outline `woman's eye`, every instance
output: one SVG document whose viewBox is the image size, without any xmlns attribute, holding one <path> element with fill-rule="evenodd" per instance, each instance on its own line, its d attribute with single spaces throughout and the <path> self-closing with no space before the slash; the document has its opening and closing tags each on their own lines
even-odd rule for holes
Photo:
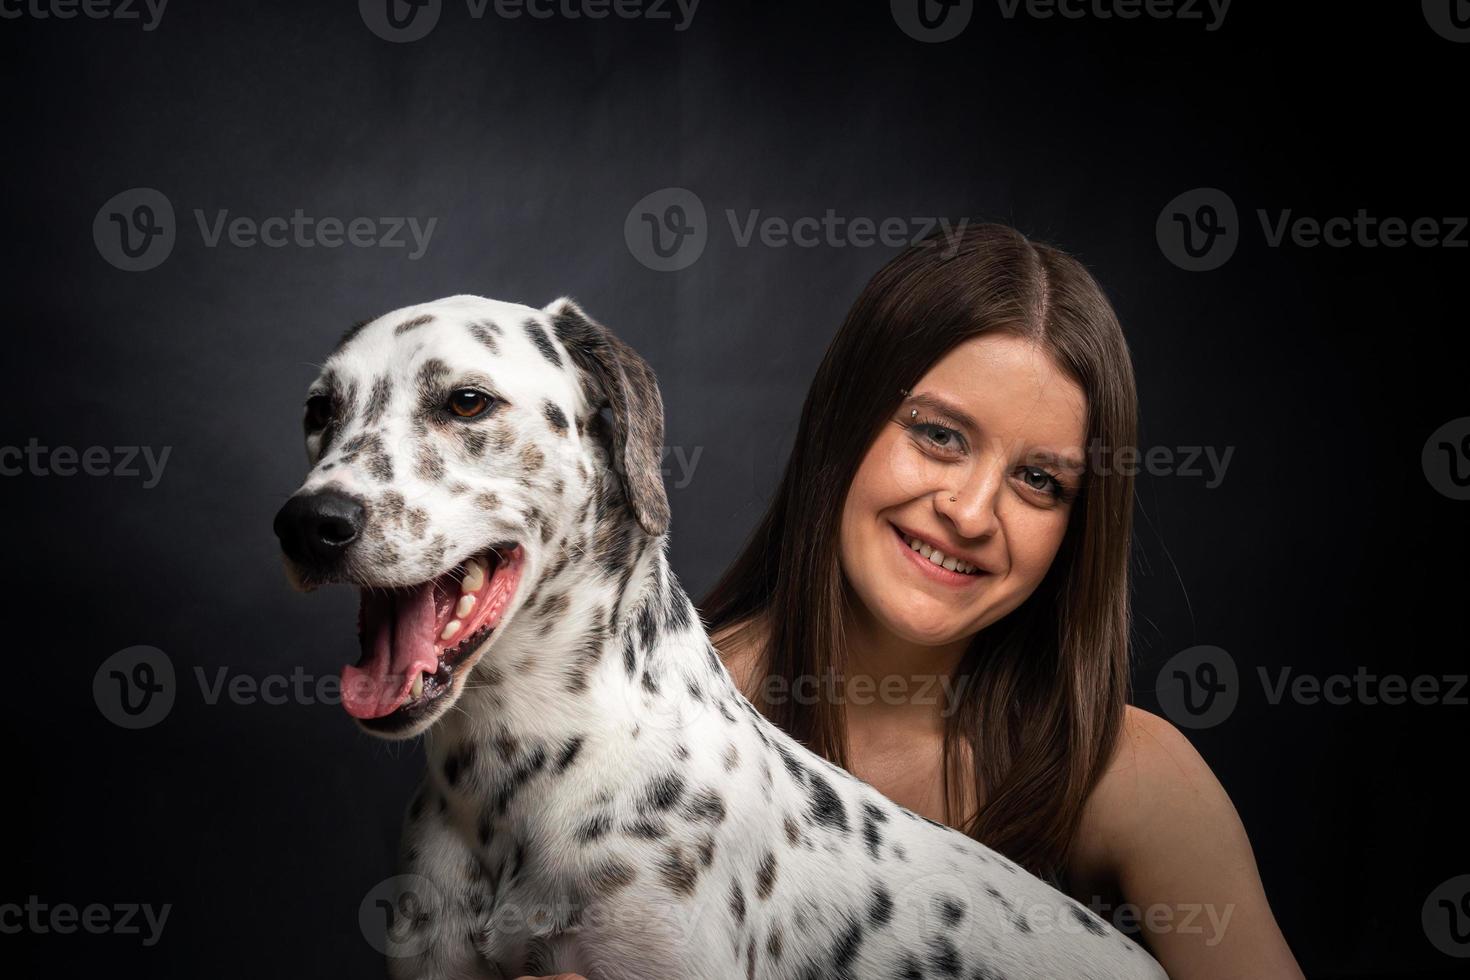
<svg viewBox="0 0 1470 980">
<path fill-rule="evenodd" d="M 959 432 L 948 427 L 932 423 L 919 423 L 910 427 L 917 430 L 923 442 L 928 446 L 945 453 L 963 452 L 963 443 Z"/>
<path fill-rule="evenodd" d="M 333 409 L 330 397 L 326 395 L 316 395 L 309 398 L 306 403 L 304 420 L 307 431 L 317 431 L 326 427 L 332 419 Z"/>
<path fill-rule="evenodd" d="M 1021 472 L 1021 479 L 1031 488 L 1039 491 L 1056 495 L 1060 490 L 1059 481 L 1049 473 L 1037 467 L 1024 467 Z"/>
<path fill-rule="evenodd" d="M 473 418 L 482 414 L 489 407 L 491 400 L 489 396 L 475 389 L 460 389 L 451 393 L 447 406 L 448 410 L 458 417 L 465 418 Z"/>
</svg>

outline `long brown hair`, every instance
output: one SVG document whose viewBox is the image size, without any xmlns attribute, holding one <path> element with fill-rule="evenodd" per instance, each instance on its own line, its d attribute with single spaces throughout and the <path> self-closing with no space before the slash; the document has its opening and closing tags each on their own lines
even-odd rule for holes
<svg viewBox="0 0 1470 980">
<path fill-rule="evenodd" d="M 847 658 L 842 628 L 846 591 L 838 556 L 839 523 L 847 491 L 865 454 L 902 399 L 935 362 L 968 337 L 1001 331 L 1034 340 L 1080 385 L 1087 399 L 1087 447 L 1135 446 L 1137 407 L 1131 361 L 1117 318 L 1097 283 L 1076 259 L 999 224 L 966 227 L 955 243 L 935 238 L 913 245 L 884 266 L 862 291 L 824 356 L 804 403 L 796 441 L 773 500 L 739 556 L 700 604 L 702 616 L 716 634 L 762 618 L 770 626 L 755 660 L 754 678 L 842 677 Z M 960 826 L 968 834 L 1058 883 L 1085 803 L 1113 752 L 1128 699 L 1128 566 L 1133 478 L 1115 466 L 1087 471 L 1059 551 L 1042 583 L 1016 610 L 974 636 L 955 671 L 959 703 L 945 705 L 943 772 L 946 821 L 953 823 L 967 779 L 982 806 Z M 846 729 L 841 699 L 819 698 L 811 705 L 757 696 L 757 706 L 785 730 L 839 766 L 847 764 Z"/>
</svg>

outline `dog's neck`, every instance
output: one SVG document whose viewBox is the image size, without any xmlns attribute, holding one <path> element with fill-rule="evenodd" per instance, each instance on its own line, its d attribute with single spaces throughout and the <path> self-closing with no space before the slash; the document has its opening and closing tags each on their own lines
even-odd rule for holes
<svg viewBox="0 0 1470 980">
<path fill-rule="evenodd" d="M 536 572 L 524 602 L 470 675 L 458 704 L 427 733 L 431 777 L 445 792 L 466 798 L 498 820 L 515 820 L 517 798 L 524 804 L 539 791 L 519 792 L 538 775 L 564 767 L 586 746 L 628 745 L 632 751 L 618 753 L 627 777 L 636 777 L 639 759 L 663 759 L 683 745 L 699 716 L 726 702 L 734 685 L 707 636 L 693 604 L 673 574 L 666 557 L 667 537 L 645 533 L 621 501 L 597 507 Z"/>
</svg>

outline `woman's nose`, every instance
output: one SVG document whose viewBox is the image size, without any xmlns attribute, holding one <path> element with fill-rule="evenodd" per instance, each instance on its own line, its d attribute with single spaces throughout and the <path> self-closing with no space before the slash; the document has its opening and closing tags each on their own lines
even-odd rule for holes
<svg viewBox="0 0 1470 980">
<path fill-rule="evenodd" d="M 1004 476 L 999 467 L 977 466 L 971 468 L 965 479 L 951 487 L 938 489 L 933 498 L 936 511 L 955 526 L 957 534 L 966 539 L 990 537 L 1000 529 L 998 507 Z"/>
</svg>

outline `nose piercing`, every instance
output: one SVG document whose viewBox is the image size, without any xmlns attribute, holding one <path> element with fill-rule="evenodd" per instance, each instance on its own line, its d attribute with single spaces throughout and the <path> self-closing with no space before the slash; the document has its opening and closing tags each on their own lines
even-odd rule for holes
<svg viewBox="0 0 1470 980">
<path fill-rule="evenodd" d="M 950 496 L 949 501 L 953 502 L 957 500 L 957 496 Z"/>
</svg>

